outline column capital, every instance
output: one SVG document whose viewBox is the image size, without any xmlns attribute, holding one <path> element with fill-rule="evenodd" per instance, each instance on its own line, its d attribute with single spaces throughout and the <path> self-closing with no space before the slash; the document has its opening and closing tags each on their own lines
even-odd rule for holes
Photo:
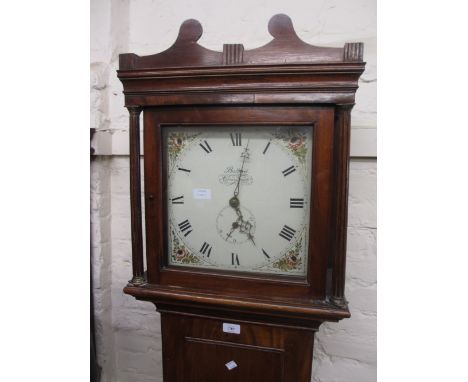
<svg viewBox="0 0 468 382">
<path fill-rule="evenodd" d="M 350 103 L 348 104 L 336 104 L 336 108 L 345 111 L 351 111 L 355 104 L 354 103 Z"/>
<path fill-rule="evenodd" d="M 142 110 L 142 107 L 140 106 L 126 106 L 126 107 L 131 115 L 139 115 Z"/>
</svg>

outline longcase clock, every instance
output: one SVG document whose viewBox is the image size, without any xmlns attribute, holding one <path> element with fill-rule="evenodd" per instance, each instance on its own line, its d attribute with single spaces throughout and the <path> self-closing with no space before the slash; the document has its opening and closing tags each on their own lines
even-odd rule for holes
<svg viewBox="0 0 468 382">
<path fill-rule="evenodd" d="M 221 53 L 196 44 L 203 30 L 196 20 L 185 21 L 173 46 L 161 53 L 149 56 L 121 54 L 118 75 L 124 86 L 125 104 L 130 113 L 131 224 L 133 277 L 123 291 L 139 299 L 154 303 L 160 314 L 163 346 L 163 373 L 165 382 L 265 381 L 269 382 L 310 381 L 314 336 L 321 323 L 351 317 L 344 294 L 345 276 L 350 117 L 359 78 L 364 69 L 362 43 L 348 43 L 342 48 L 322 48 L 306 44 L 298 38 L 288 17 L 276 14 L 267 25 L 274 40 L 262 47 L 248 51 L 240 44 L 225 44 Z M 142 112 L 144 125 L 144 193 L 146 244 L 146 271 L 143 251 L 140 152 L 140 116 Z"/>
</svg>

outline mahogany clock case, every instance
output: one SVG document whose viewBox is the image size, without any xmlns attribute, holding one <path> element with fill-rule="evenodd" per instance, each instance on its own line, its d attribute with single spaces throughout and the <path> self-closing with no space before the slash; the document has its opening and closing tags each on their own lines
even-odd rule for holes
<svg viewBox="0 0 468 382">
<path fill-rule="evenodd" d="M 121 53 L 118 76 L 124 86 L 125 104 L 130 113 L 130 181 L 133 278 L 124 290 L 138 299 L 150 301 L 161 311 L 213 316 L 215 308 L 219 315 L 255 318 L 257 322 L 275 321 L 315 329 L 325 320 L 336 321 L 349 316 L 344 290 L 345 280 L 350 120 L 359 78 L 364 70 L 363 43 L 346 43 L 343 48 L 328 48 L 312 46 L 300 40 L 287 15 L 276 15 L 269 22 L 268 29 L 273 38 L 271 42 L 257 49 L 245 50 L 242 44 L 224 44 L 222 53 L 206 49 L 197 43 L 203 29 L 197 20 L 185 20 L 174 45 L 162 53 L 148 56 Z M 166 126 L 188 126 L 193 124 L 207 127 L 234 124 L 246 127 L 273 125 L 278 126 L 298 125 L 310 127 L 313 137 L 307 277 L 214 271 L 170 266 L 167 262 L 167 176 L 163 152 L 162 133 Z M 142 111 L 144 122 L 144 148 L 146 256 L 147 271 L 144 270 L 142 211 L 140 165 L 140 115 Z"/>
</svg>

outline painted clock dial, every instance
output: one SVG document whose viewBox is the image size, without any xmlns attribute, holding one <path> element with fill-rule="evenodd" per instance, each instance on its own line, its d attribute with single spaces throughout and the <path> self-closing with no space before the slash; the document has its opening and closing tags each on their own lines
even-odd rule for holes
<svg viewBox="0 0 468 382">
<path fill-rule="evenodd" d="M 165 153 L 168 178 L 167 188 L 168 246 L 168 264 L 175 266 L 250 272 L 306 276 L 310 202 L 312 134 L 312 126 L 185 126 L 164 128 Z"/>
</svg>

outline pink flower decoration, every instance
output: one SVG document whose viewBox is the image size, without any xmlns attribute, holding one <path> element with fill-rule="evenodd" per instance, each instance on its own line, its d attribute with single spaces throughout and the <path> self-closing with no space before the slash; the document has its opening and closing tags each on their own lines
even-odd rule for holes
<svg viewBox="0 0 468 382">
<path fill-rule="evenodd" d="M 181 147 L 183 142 L 182 138 L 181 138 L 176 135 L 171 135 L 170 138 L 172 142 L 172 145 L 178 148 L 180 148 Z"/>
<path fill-rule="evenodd" d="M 293 267 L 297 264 L 297 258 L 294 253 L 293 251 L 290 251 L 287 256 L 286 259 L 286 263 L 287 261 L 288 266 Z"/>
<path fill-rule="evenodd" d="M 302 146 L 304 145 L 304 139 L 299 137 L 292 137 L 291 139 L 290 137 L 289 143 L 288 145 L 290 149 L 296 150 Z"/>
<path fill-rule="evenodd" d="M 185 257 L 186 257 L 187 253 L 185 249 L 183 248 L 185 247 L 182 247 L 178 249 L 176 253 L 176 260 L 180 261 L 181 260 Z"/>
</svg>

